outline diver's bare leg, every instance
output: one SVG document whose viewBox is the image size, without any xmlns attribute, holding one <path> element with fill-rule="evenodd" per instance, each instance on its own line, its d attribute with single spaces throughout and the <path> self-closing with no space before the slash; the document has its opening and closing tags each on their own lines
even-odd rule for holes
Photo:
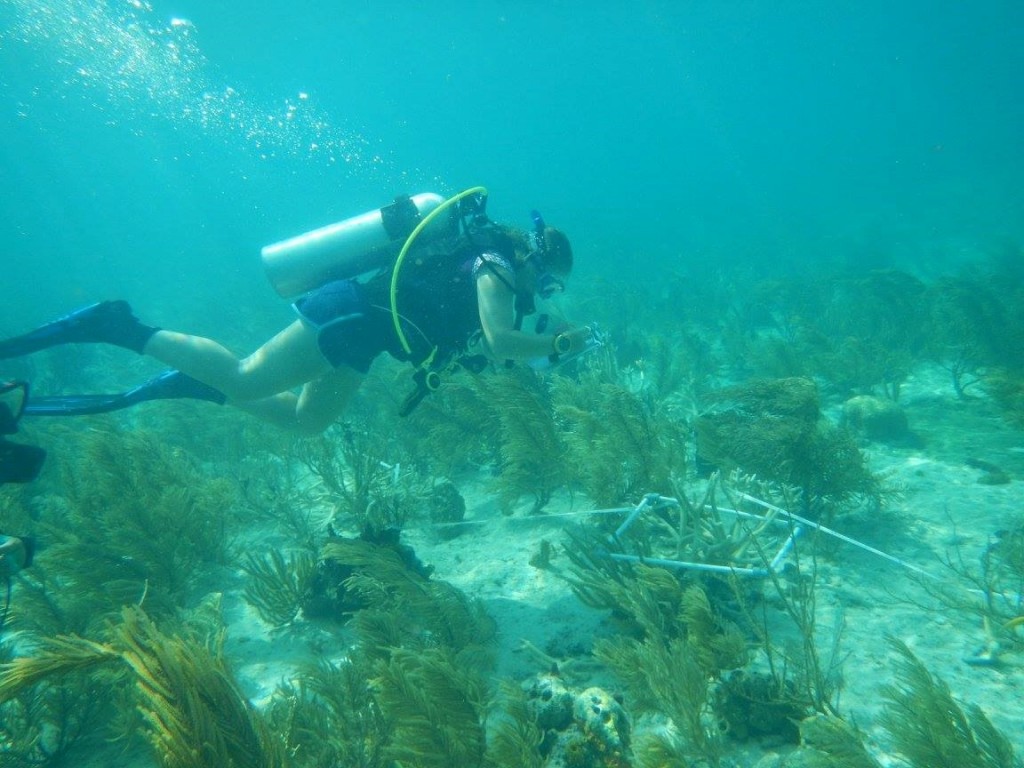
<svg viewBox="0 0 1024 768">
<path fill-rule="evenodd" d="M 307 383 L 299 394 L 296 416 L 299 428 L 305 432 L 322 431 L 335 422 L 346 409 L 365 379 L 365 375 L 348 367 L 339 367 Z"/>
<path fill-rule="evenodd" d="M 348 368 L 341 368 L 331 371 L 306 384 L 298 396 L 290 392 L 258 400 L 228 402 L 237 407 L 266 421 L 291 430 L 306 434 L 318 434 L 331 425 L 343 413 L 365 378 L 363 374 Z"/>
<path fill-rule="evenodd" d="M 161 329 L 151 337 L 144 347 L 144 353 L 222 392 L 232 404 L 274 397 L 332 371 L 332 367 L 318 349 L 315 330 L 297 320 L 246 358 L 241 358 L 213 340 Z"/>
</svg>

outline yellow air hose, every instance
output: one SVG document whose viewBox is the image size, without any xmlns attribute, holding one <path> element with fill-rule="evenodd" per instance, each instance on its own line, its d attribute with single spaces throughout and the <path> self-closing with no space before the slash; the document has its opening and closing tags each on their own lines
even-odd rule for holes
<svg viewBox="0 0 1024 768">
<path fill-rule="evenodd" d="M 405 257 L 419 235 L 435 218 L 466 197 L 477 194 L 488 195 L 486 187 L 476 186 L 461 192 L 446 200 L 422 219 L 409 235 L 397 257 L 393 271 L 390 288 L 390 307 L 395 331 L 403 349 L 408 354 L 412 355 L 412 349 L 401 326 L 401 317 L 397 308 L 398 277 Z M 438 348 L 434 347 L 426 359 L 420 366 L 424 367 L 429 366 Z"/>
</svg>

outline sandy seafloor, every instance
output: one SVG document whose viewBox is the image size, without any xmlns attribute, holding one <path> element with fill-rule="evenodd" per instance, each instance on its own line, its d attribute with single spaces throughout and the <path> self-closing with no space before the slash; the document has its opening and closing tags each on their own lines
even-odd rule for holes
<svg viewBox="0 0 1024 768">
<path fill-rule="evenodd" d="M 840 712 L 867 733 L 870 745 L 884 765 L 900 765 L 888 752 L 888 734 L 877 724 L 883 686 L 893 682 L 894 653 L 886 638 L 902 639 L 933 673 L 944 679 L 961 705 L 977 704 L 1013 743 L 1019 755 L 1024 752 L 1024 659 L 1018 654 L 1003 654 L 998 665 L 981 666 L 964 661 L 986 645 L 981 622 L 963 612 L 946 609 L 933 597 L 936 582 L 956 593 L 967 588 L 943 562 L 953 558 L 974 569 L 995 532 L 1024 513 L 1020 479 L 1024 474 L 1024 434 L 1002 421 L 996 407 L 982 395 L 958 402 L 941 369 L 923 371 L 905 384 L 900 401 L 922 445 L 910 448 L 866 442 L 863 447 L 872 468 L 901 492 L 878 512 L 856 509 L 839 517 L 832 526 L 853 538 L 940 578 L 924 579 L 908 568 L 848 544 L 830 541 L 817 561 L 818 619 L 827 645 L 838 611 L 844 616 L 840 650 L 844 657 Z M 466 532 L 446 542 L 431 529 L 413 528 L 402 534 L 421 560 L 435 568 L 433 578 L 445 580 L 482 601 L 498 626 L 498 676 L 524 679 L 546 670 L 540 657 L 523 648 L 524 640 L 563 662 L 565 680 L 577 690 L 595 683 L 615 692 L 615 681 L 587 657 L 594 638 L 618 631 L 605 612 L 583 606 L 558 573 L 570 565 L 565 554 L 556 555 L 549 570 L 529 565 L 542 539 L 558 545 L 564 530 L 592 508 L 582 497 L 558 496 L 542 515 L 529 515 L 529 505 L 506 517 L 481 485 L 461 488 L 467 500 Z M 229 634 L 227 652 L 247 694 L 258 705 L 304 660 L 321 653 L 340 660 L 351 637 L 342 628 L 304 622 L 272 632 L 240 597 L 240 590 L 224 594 L 223 606 Z M 770 767 L 787 747 L 749 742 L 729 745 L 727 764 Z M 980 483 L 983 472 L 964 463 L 971 457 L 997 465 L 1014 478 L 1006 485 Z"/>
</svg>

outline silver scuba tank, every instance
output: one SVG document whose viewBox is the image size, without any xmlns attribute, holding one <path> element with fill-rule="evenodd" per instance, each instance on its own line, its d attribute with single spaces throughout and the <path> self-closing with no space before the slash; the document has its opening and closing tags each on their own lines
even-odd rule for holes
<svg viewBox="0 0 1024 768">
<path fill-rule="evenodd" d="M 293 298 L 335 279 L 351 278 L 387 265 L 397 254 L 408 236 L 424 217 L 444 202 L 445 198 L 435 193 L 422 193 L 417 195 L 396 197 L 394 203 L 299 235 L 264 247 L 261 252 L 262 261 L 267 275 L 274 289 L 284 298 Z M 439 216 L 437 222 L 432 222 L 418 237 L 429 240 L 451 233 L 453 225 L 451 217 Z"/>
</svg>

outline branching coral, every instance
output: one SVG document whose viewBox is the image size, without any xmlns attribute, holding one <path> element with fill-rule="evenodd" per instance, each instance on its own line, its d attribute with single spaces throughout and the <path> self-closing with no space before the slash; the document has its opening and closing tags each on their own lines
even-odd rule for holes
<svg viewBox="0 0 1024 768">
<path fill-rule="evenodd" d="M 354 567 L 354 574 L 346 580 L 346 586 L 364 607 L 353 618 L 364 652 L 375 658 L 385 658 L 393 647 L 425 649 L 440 646 L 449 648 L 465 662 L 484 667 L 489 661 L 486 648 L 495 633 L 495 625 L 479 601 L 473 600 L 446 582 L 431 580 L 409 568 L 394 551 L 378 547 L 361 547 L 334 541 L 324 547 L 323 556 Z"/>
<path fill-rule="evenodd" d="M 497 411 L 490 406 L 490 377 L 465 374 L 453 378 L 419 405 L 413 413 L 396 426 L 397 432 L 412 459 L 438 476 L 451 477 L 480 465 L 498 464 L 500 460 L 500 423 Z"/>
<path fill-rule="evenodd" d="M 669 718 L 684 738 L 686 756 L 703 758 L 711 766 L 719 766 L 722 745 L 716 729 L 708 718 L 708 700 L 709 678 L 696 657 L 693 646 L 681 639 L 666 640 L 652 637 L 642 641 L 623 639 L 599 641 L 595 648 L 596 656 L 609 666 L 624 683 L 632 696 L 633 705 L 637 712 L 659 713 Z"/>
<path fill-rule="evenodd" d="M 488 745 L 487 759 L 497 768 L 542 768 L 544 761 L 539 749 L 544 737 L 538 722 L 532 717 L 522 688 L 506 681 L 501 687 L 500 693 L 501 709 L 488 724 L 492 733 Z"/>
<path fill-rule="evenodd" d="M 400 472 L 400 463 L 393 458 L 397 450 L 386 435 L 349 422 L 330 429 L 325 435 L 305 441 L 297 446 L 298 455 L 312 475 L 319 481 L 321 489 L 319 501 L 331 505 L 335 517 L 360 530 L 378 531 L 391 527 L 402 527 L 410 510 L 410 499 L 414 494 L 412 478 Z"/>
<path fill-rule="evenodd" d="M 881 764 L 868 751 L 864 743 L 864 737 L 856 727 L 836 716 L 820 714 L 800 721 L 799 727 L 801 738 L 805 746 L 804 752 L 808 768 L 881 768 Z"/>
<path fill-rule="evenodd" d="M 995 287 L 987 285 L 981 280 L 962 277 L 940 279 L 930 287 L 925 297 L 928 316 L 928 351 L 930 356 L 950 372 L 953 388 L 959 398 L 965 397 L 967 389 L 983 378 L 983 369 L 1006 360 L 1005 329 L 1011 325 Z"/>
</svg>

